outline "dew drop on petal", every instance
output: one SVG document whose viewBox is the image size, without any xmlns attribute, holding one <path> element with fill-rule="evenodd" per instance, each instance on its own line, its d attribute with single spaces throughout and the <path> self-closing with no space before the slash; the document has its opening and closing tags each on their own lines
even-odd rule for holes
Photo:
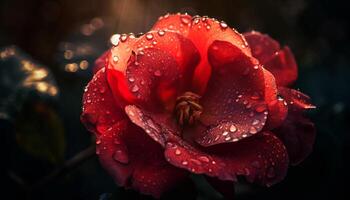
<svg viewBox="0 0 350 200">
<path fill-rule="evenodd" d="M 190 17 L 187 15 L 183 15 L 185 16 L 181 16 L 180 19 L 182 23 L 186 25 L 190 23 Z"/>
<path fill-rule="evenodd" d="M 229 132 L 236 132 L 237 131 L 237 127 L 236 126 L 232 124 L 233 125 L 231 125 L 229 130 L 231 131 Z"/>
<path fill-rule="evenodd" d="M 133 92 L 137 92 L 139 89 L 140 88 L 136 85 L 134 85 L 131 90 Z"/>
<path fill-rule="evenodd" d="M 165 31 L 163 30 L 159 30 L 158 33 L 159 36 L 164 36 L 165 35 Z"/>
<path fill-rule="evenodd" d="M 115 151 L 113 155 L 113 159 L 121 163 L 126 164 L 129 162 L 129 158 L 128 157 L 125 153 L 120 150 L 116 150 L 118 151 Z"/>
<path fill-rule="evenodd" d="M 127 79 L 131 82 L 134 82 L 135 80 L 135 78 L 131 77 L 130 77 Z"/>
<path fill-rule="evenodd" d="M 221 21 L 220 23 L 220 27 L 223 29 L 226 29 L 228 26 L 225 22 Z"/>
<path fill-rule="evenodd" d="M 182 152 L 178 149 L 176 149 L 175 152 L 176 155 L 180 155 L 181 153 Z"/>
<path fill-rule="evenodd" d="M 127 40 L 128 36 L 126 34 L 122 34 L 122 36 L 120 38 L 121 41 L 124 42 Z"/>
<path fill-rule="evenodd" d="M 255 127 L 251 127 L 249 130 L 249 133 L 253 134 L 257 133 L 257 129 Z"/>
<path fill-rule="evenodd" d="M 113 56 L 113 60 L 114 62 L 118 62 L 119 59 L 118 56 L 114 55 L 116 56 Z"/>
<path fill-rule="evenodd" d="M 101 140 L 99 139 L 97 139 L 96 142 L 97 146 L 99 144 L 101 144 Z"/>
<path fill-rule="evenodd" d="M 154 75 L 158 77 L 162 75 L 160 70 L 156 70 L 154 73 Z"/>
<path fill-rule="evenodd" d="M 208 157 L 206 156 L 202 156 L 198 157 L 199 160 L 205 162 L 209 162 L 210 161 Z"/>
<path fill-rule="evenodd" d="M 151 40 L 153 39 L 153 34 L 151 33 L 147 33 L 146 35 L 146 39 Z"/>
<path fill-rule="evenodd" d="M 252 123 L 252 125 L 256 125 L 259 124 L 260 121 L 258 119 L 254 119 Z"/>
</svg>

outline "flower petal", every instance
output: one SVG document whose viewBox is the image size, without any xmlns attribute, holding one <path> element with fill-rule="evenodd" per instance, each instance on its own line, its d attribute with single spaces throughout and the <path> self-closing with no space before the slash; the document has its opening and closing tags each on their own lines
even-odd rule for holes
<svg viewBox="0 0 350 200">
<path fill-rule="evenodd" d="M 285 121 L 281 126 L 276 129 L 274 129 L 274 133 L 282 140 L 286 147 L 289 155 L 291 164 L 296 165 L 303 161 L 312 151 L 312 149 L 315 139 L 316 134 L 316 130 L 314 124 L 310 120 L 306 118 L 301 115 L 298 115 L 294 113 L 289 113 Z"/>
<path fill-rule="evenodd" d="M 122 104 L 131 103 L 135 102 L 135 98 L 133 94 L 129 90 L 127 85 L 127 81 L 125 77 L 125 73 L 127 66 L 128 61 L 132 53 L 132 48 L 134 44 L 137 40 L 134 36 L 122 35 L 120 41 L 119 40 L 115 43 L 116 45 L 111 48 L 110 53 L 108 57 L 107 64 L 107 79 L 110 86 L 115 99 Z"/>
<path fill-rule="evenodd" d="M 242 175 L 246 177 L 248 181 L 255 182 L 269 186 L 282 180 L 286 173 L 288 165 L 288 155 L 282 142 L 275 136 L 267 131 L 263 133 L 236 143 L 218 145 L 205 150 L 197 148 L 181 140 L 173 139 L 167 143 L 165 153 L 167 160 L 172 164 L 180 168 L 184 168 L 194 173 L 201 174 L 205 174 L 209 176 L 218 178 L 225 181 L 234 181 L 237 179 L 237 175 Z"/>
<path fill-rule="evenodd" d="M 285 148 L 279 139 L 268 131 L 246 139 L 236 143 L 216 145 L 210 148 L 203 149 L 195 144 L 185 141 L 178 133 L 179 131 L 169 125 L 169 121 L 161 122 L 159 117 L 150 114 L 132 105 L 126 107 L 126 111 L 131 120 L 137 125 L 142 128 L 154 139 L 163 146 L 165 143 L 165 156 L 170 163 L 178 167 L 186 169 L 191 172 L 199 174 L 204 174 L 224 180 L 235 181 L 237 175 L 243 175 L 247 176 L 248 180 L 256 181 L 262 184 L 270 185 L 279 181 L 283 178 L 286 172 L 288 164 L 288 156 Z"/>
<path fill-rule="evenodd" d="M 296 165 L 302 161 L 311 153 L 314 142 L 315 141 L 316 131 L 314 124 L 310 120 L 303 116 L 303 112 L 309 109 L 316 108 L 310 102 L 310 98 L 306 95 L 296 90 L 280 87 L 279 90 L 280 95 L 287 101 L 289 110 L 287 118 L 281 126 L 274 130 L 276 134 L 283 142 L 287 148 L 291 163 L 291 164 Z"/>
<path fill-rule="evenodd" d="M 163 30 L 161 31 L 151 31 L 136 39 L 127 37 L 124 43 L 120 42 L 117 47 L 113 48 L 110 56 L 109 67 L 110 74 L 109 81 L 121 95 L 125 101 L 133 104 L 142 97 L 141 101 L 151 101 L 155 104 L 160 102 L 153 101 L 149 96 L 155 93 L 155 97 L 160 99 L 163 104 L 172 99 L 175 91 L 168 88 L 170 83 L 165 83 L 166 78 L 176 78 L 177 82 L 177 88 L 181 88 L 188 87 L 192 80 L 194 69 L 199 60 L 199 56 L 198 51 L 190 40 L 189 40 L 177 33 Z M 160 88 L 154 92 L 148 84 L 154 85 L 154 79 L 162 79 L 159 84 Z M 138 86 L 135 78 L 128 75 L 134 76 L 135 71 L 140 73 L 143 72 L 141 77 L 136 78 L 147 80 L 139 80 Z M 176 74 L 170 74 L 163 76 L 167 71 L 176 72 Z M 142 59 L 142 57 L 150 57 L 150 54 L 156 54 L 147 59 Z M 163 69 L 169 63 L 169 69 Z M 154 62 L 157 64 L 153 66 Z M 162 66 L 164 67 L 158 70 Z"/>
<path fill-rule="evenodd" d="M 264 96 L 265 90 L 263 69 L 254 58 L 246 56 L 240 49 L 228 42 L 222 41 L 214 41 L 208 51 L 209 62 L 211 63 L 213 70 L 206 92 L 200 102 L 204 109 L 200 119 L 203 125 L 210 126 L 206 133 L 195 140 L 203 146 L 209 146 L 221 143 L 236 142 L 242 139 L 253 135 L 257 133 L 263 128 L 268 114 L 266 104 L 264 100 Z"/>
<path fill-rule="evenodd" d="M 278 90 L 279 94 L 285 99 L 289 106 L 291 112 L 301 112 L 309 109 L 313 109 L 316 108 L 310 101 L 310 97 L 303 93 L 299 91 L 292 89 L 283 87 L 279 87 Z"/>
<path fill-rule="evenodd" d="M 225 22 L 220 22 L 215 19 L 210 18 L 206 17 L 194 17 L 191 27 L 190 31 L 187 37 L 192 41 L 200 52 L 201 60 L 197 67 L 195 71 L 193 82 L 193 92 L 200 94 L 203 94 L 205 90 L 210 77 L 211 71 L 211 67 L 208 60 L 208 48 L 215 40 L 219 40 L 228 42 L 235 46 L 240 48 L 241 52 L 249 56 L 251 55 L 250 50 L 247 46 L 248 45 L 242 35 L 238 33 L 235 29 L 231 29 Z"/>
<path fill-rule="evenodd" d="M 178 83 L 180 76 L 178 65 L 174 58 L 169 54 L 161 50 L 153 48 L 148 48 L 143 50 L 143 54 L 133 54 L 130 59 L 128 65 L 126 72 L 126 77 L 128 81 L 128 85 L 129 89 L 137 99 L 137 104 L 142 105 L 145 107 L 155 110 L 162 110 L 165 108 L 161 105 L 172 107 L 178 94 L 179 89 L 179 85 Z"/>
<path fill-rule="evenodd" d="M 284 121 L 287 115 L 288 111 L 287 103 L 286 102 L 282 97 L 278 97 L 277 94 L 278 93 L 276 84 L 275 79 L 272 74 L 268 71 L 264 69 L 263 72 L 264 72 L 265 86 L 265 100 L 267 103 L 269 113 L 268 116 L 264 130 L 271 130 L 281 125 Z"/>
<path fill-rule="evenodd" d="M 248 55 L 251 55 L 250 50 L 247 46 L 247 44 L 243 36 L 233 29 L 229 28 L 225 22 L 220 22 L 215 19 L 206 17 L 200 17 L 198 16 L 192 17 L 186 14 L 182 14 L 178 13 L 172 15 L 168 14 L 159 18 L 158 22 L 154 25 L 152 29 L 157 31 L 162 30 L 174 31 L 191 40 L 199 51 L 201 59 L 200 62 L 196 68 L 194 77 L 193 82 L 193 86 L 192 91 L 199 94 L 203 94 L 204 92 L 211 73 L 211 68 L 207 58 L 207 50 L 208 48 L 214 40 L 218 40 L 227 41 L 233 44 L 242 48 L 242 52 Z"/>
<path fill-rule="evenodd" d="M 81 120 L 88 130 L 95 133 L 102 132 L 110 127 L 115 123 L 122 120 L 127 119 L 127 117 L 123 111 L 114 100 L 112 92 L 107 82 L 106 73 L 105 68 L 103 68 L 97 72 L 87 86 L 86 86 L 83 98 L 83 112 L 81 115 Z"/>
<path fill-rule="evenodd" d="M 96 152 L 102 165 L 113 178 L 118 185 L 133 188 L 145 194 L 150 194 L 157 197 L 187 177 L 187 172 L 174 167 L 167 163 L 164 158 L 163 151 L 160 145 L 156 143 L 141 129 L 132 124 L 123 110 L 118 106 L 113 98 L 113 94 L 108 86 L 105 69 L 103 68 L 96 73 L 84 92 L 83 102 L 83 111 L 81 119 L 85 126 L 96 135 Z"/>
<path fill-rule="evenodd" d="M 294 57 L 292 53 L 288 47 L 281 48 L 277 41 L 271 38 L 267 35 L 254 31 L 243 34 L 245 37 L 252 51 L 253 56 L 259 60 L 261 64 L 263 64 L 265 68 L 269 70 L 275 76 L 276 80 L 278 86 L 287 86 L 293 84 L 297 77 L 297 65 Z"/>
<path fill-rule="evenodd" d="M 200 59 L 199 53 L 197 49 L 191 41 L 191 40 L 187 39 L 183 36 L 175 32 L 172 32 L 168 30 L 160 30 L 156 31 L 151 31 L 142 36 L 135 44 L 134 52 L 141 52 L 145 49 L 149 48 L 153 48 L 161 50 L 167 53 L 173 57 L 177 61 L 179 71 L 181 75 L 181 79 L 180 83 L 181 87 L 186 87 L 188 88 L 191 83 L 194 71 Z"/>
</svg>

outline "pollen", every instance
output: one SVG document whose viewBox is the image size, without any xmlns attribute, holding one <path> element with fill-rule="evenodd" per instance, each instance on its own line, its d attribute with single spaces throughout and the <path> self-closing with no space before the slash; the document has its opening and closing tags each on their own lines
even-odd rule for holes
<svg viewBox="0 0 350 200">
<path fill-rule="evenodd" d="M 199 118 L 203 110 L 203 108 L 199 103 L 200 96 L 194 93 L 190 92 L 186 92 L 180 96 L 176 99 L 175 114 L 177 118 L 178 123 L 182 126 L 187 125 L 193 125 Z"/>
</svg>

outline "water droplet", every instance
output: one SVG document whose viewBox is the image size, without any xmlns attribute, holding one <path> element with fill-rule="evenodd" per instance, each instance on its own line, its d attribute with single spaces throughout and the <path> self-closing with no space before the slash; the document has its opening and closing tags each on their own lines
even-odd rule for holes
<svg viewBox="0 0 350 200">
<path fill-rule="evenodd" d="M 133 92 L 137 92 L 139 89 L 140 88 L 136 85 L 134 85 L 131 90 Z"/>
<path fill-rule="evenodd" d="M 151 33 L 147 33 L 146 35 L 146 39 L 151 40 L 153 39 L 153 34 Z"/>
<path fill-rule="evenodd" d="M 182 164 L 183 165 L 187 165 L 189 163 L 187 161 L 183 161 Z"/>
<path fill-rule="evenodd" d="M 227 130 L 226 132 L 225 130 L 222 134 L 223 136 L 227 136 L 228 134 Z"/>
<path fill-rule="evenodd" d="M 175 152 L 176 155 L 180 155 L 181 153 L 182 152 L 178 149 L 176 149 Z"/>
<path fill-rule="evenodd" d="M 254 69 L 258 69 L 259 67 L 260 66 L 256 65 L 255 64 Z"/>
<path fill-rule="evenodd" d="M 188 15 L 184 15 L 180 17 L 181 22 L 186 25 L 190 23 L 190 17 Z"/>
<path fill-rule="evenodd" d="M 165 35 L 165 31 L 163 30 L 159 30 L 158 33 L 159 36 L 164 36 Z"/>
<path fill-rule="evenodd" d="M 134 82 L 135 80 L 135 78 L 131 77 L 130 77 L 127 79 L 131 82 Z"/>
<path fill-rule="evenodd" d="M 121 41 L 124 42 L 127 40 L 128 36 L 126 34 L 122 34 L 122 36 L 120 38 Z"/>
<path fill-rule="evenodd" d="M 119 59 L 118 56 L 114 55 L 116 56 L 113 56 L 113 60 L 114 62 L 118 62 Z"/>
<path fill-rule="evenodd" d="M 120 37 L 120 34 L 115 34 L 111 36 L 110 41 L 114 46 L 117 46 L 118 45 L 120 40 L 119 41 Z"/>
<path fill-rule="evenodd" d="M 100 87 L 99 90 L 101 94 L 105 93 L 106 89 L 106 87 Z"/>
<path fill-rule="evenodd" d="M 259 124 L 260 121 L 258 119 L 254 119 L 252 123 L 252 125 L 256 125 Z"/>
<path fill-rule="evenodd" d="M 230 127 L 230 131 L 233 132 L 237 131 L 237 127 L 236 126 L 232 124 Z"/>
<path fill-rule="evenodd" d="M 209 162 L 210 161 L 208 157 L 206 156 L 200 156 L 198 159 L 201 161 L 205 162 Z"/>
<path fill-rule="evenodd" d="M 225 141 L 227 141 L 231 140 L 231 137 L 229 136 L 225 138 Z"/>
<path fill-rule="evenodd" d="M 97 139 L 96 142 L 97 146 L 99 143 L 100 145 L 102 141 L 99 139 Z"/>
<path fill-rule="evenodd" d="M 206 28 L 208 30 L 210 30 L 211 26 L 209 25 L 207 25 Z"/>
<path fill-rule="evenodd" d="M 154 73 L 154 75 L 159 77 L 160 76 L 162 75 L 160 70 L 156 70 Z"/>
<path fill-rule="evenodd" d="M 223 29 L 226 29 L 228 26 L 225 22 L 221 21 L 220 23 L 220 27 Z"/>
<path fill-rule="evenodd" d="M 126 154 L 120 150 L 116 150 L 118 151 L 115 151 L 113 155 L 113 159 L 121 163 L 126 164 L 129 162 L 129 158 L 128 158 L 127 154 Z"/>
<path fill-rule="evenodd" d="M 249 131 L 249 133 L 253 134 L 257 133 L 257 129 L 255 127 L 251 127 Z"/>
</svg>

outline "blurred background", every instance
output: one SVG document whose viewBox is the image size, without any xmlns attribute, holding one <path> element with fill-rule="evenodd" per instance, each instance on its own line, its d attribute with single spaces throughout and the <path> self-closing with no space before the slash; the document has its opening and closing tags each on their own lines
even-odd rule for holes
<svg viewBox="0 0 350 200">
<path fill-rule="evenodd" d="M 48 179 L 47 175 L 80 152 L 89 152 L 92 138 L 80 122 L 81 102 L 84 87 L 92 77 L 92 65 L 94 60 L 110 46 L 110 38 L 114 33 L 147 32 L 159 16 L 167 13 L 186 12 L 193 15 L 207 15 L 224 21 L 241 32 L 256 30 L 266 33 L 292 49 L 299 65 L 299 78 L 295 86 L 310 96 L 318 108 L 308 114 L 317 126 L 317 135 L 313 153 L 301 164 L 290 168 L 284 181 L 270 188 L 265 188 L 242 183 L 236 186 L 237 199 L 345 199 L 345 185 L 349 171 L 349 147 L 350 93 L 349 8 L 343 0 L 234 0 L 230 1 L 216 0 L 103 0 L 0 0 L 0 130 L 1 137 L 0 196 L 5 199 L 152 199 L 135 192 L 116 187 L 112 180 L 100 166 L 95 156 L 76 166 L 72 166 L 68 173 L 60 171 Z M 201 178 L 193 176 L 198 192 L 189 194 L 180 188 L 164 197 L 164 199 L 220 199 L 219 195 L 203 182 Z"/>
</svg>

